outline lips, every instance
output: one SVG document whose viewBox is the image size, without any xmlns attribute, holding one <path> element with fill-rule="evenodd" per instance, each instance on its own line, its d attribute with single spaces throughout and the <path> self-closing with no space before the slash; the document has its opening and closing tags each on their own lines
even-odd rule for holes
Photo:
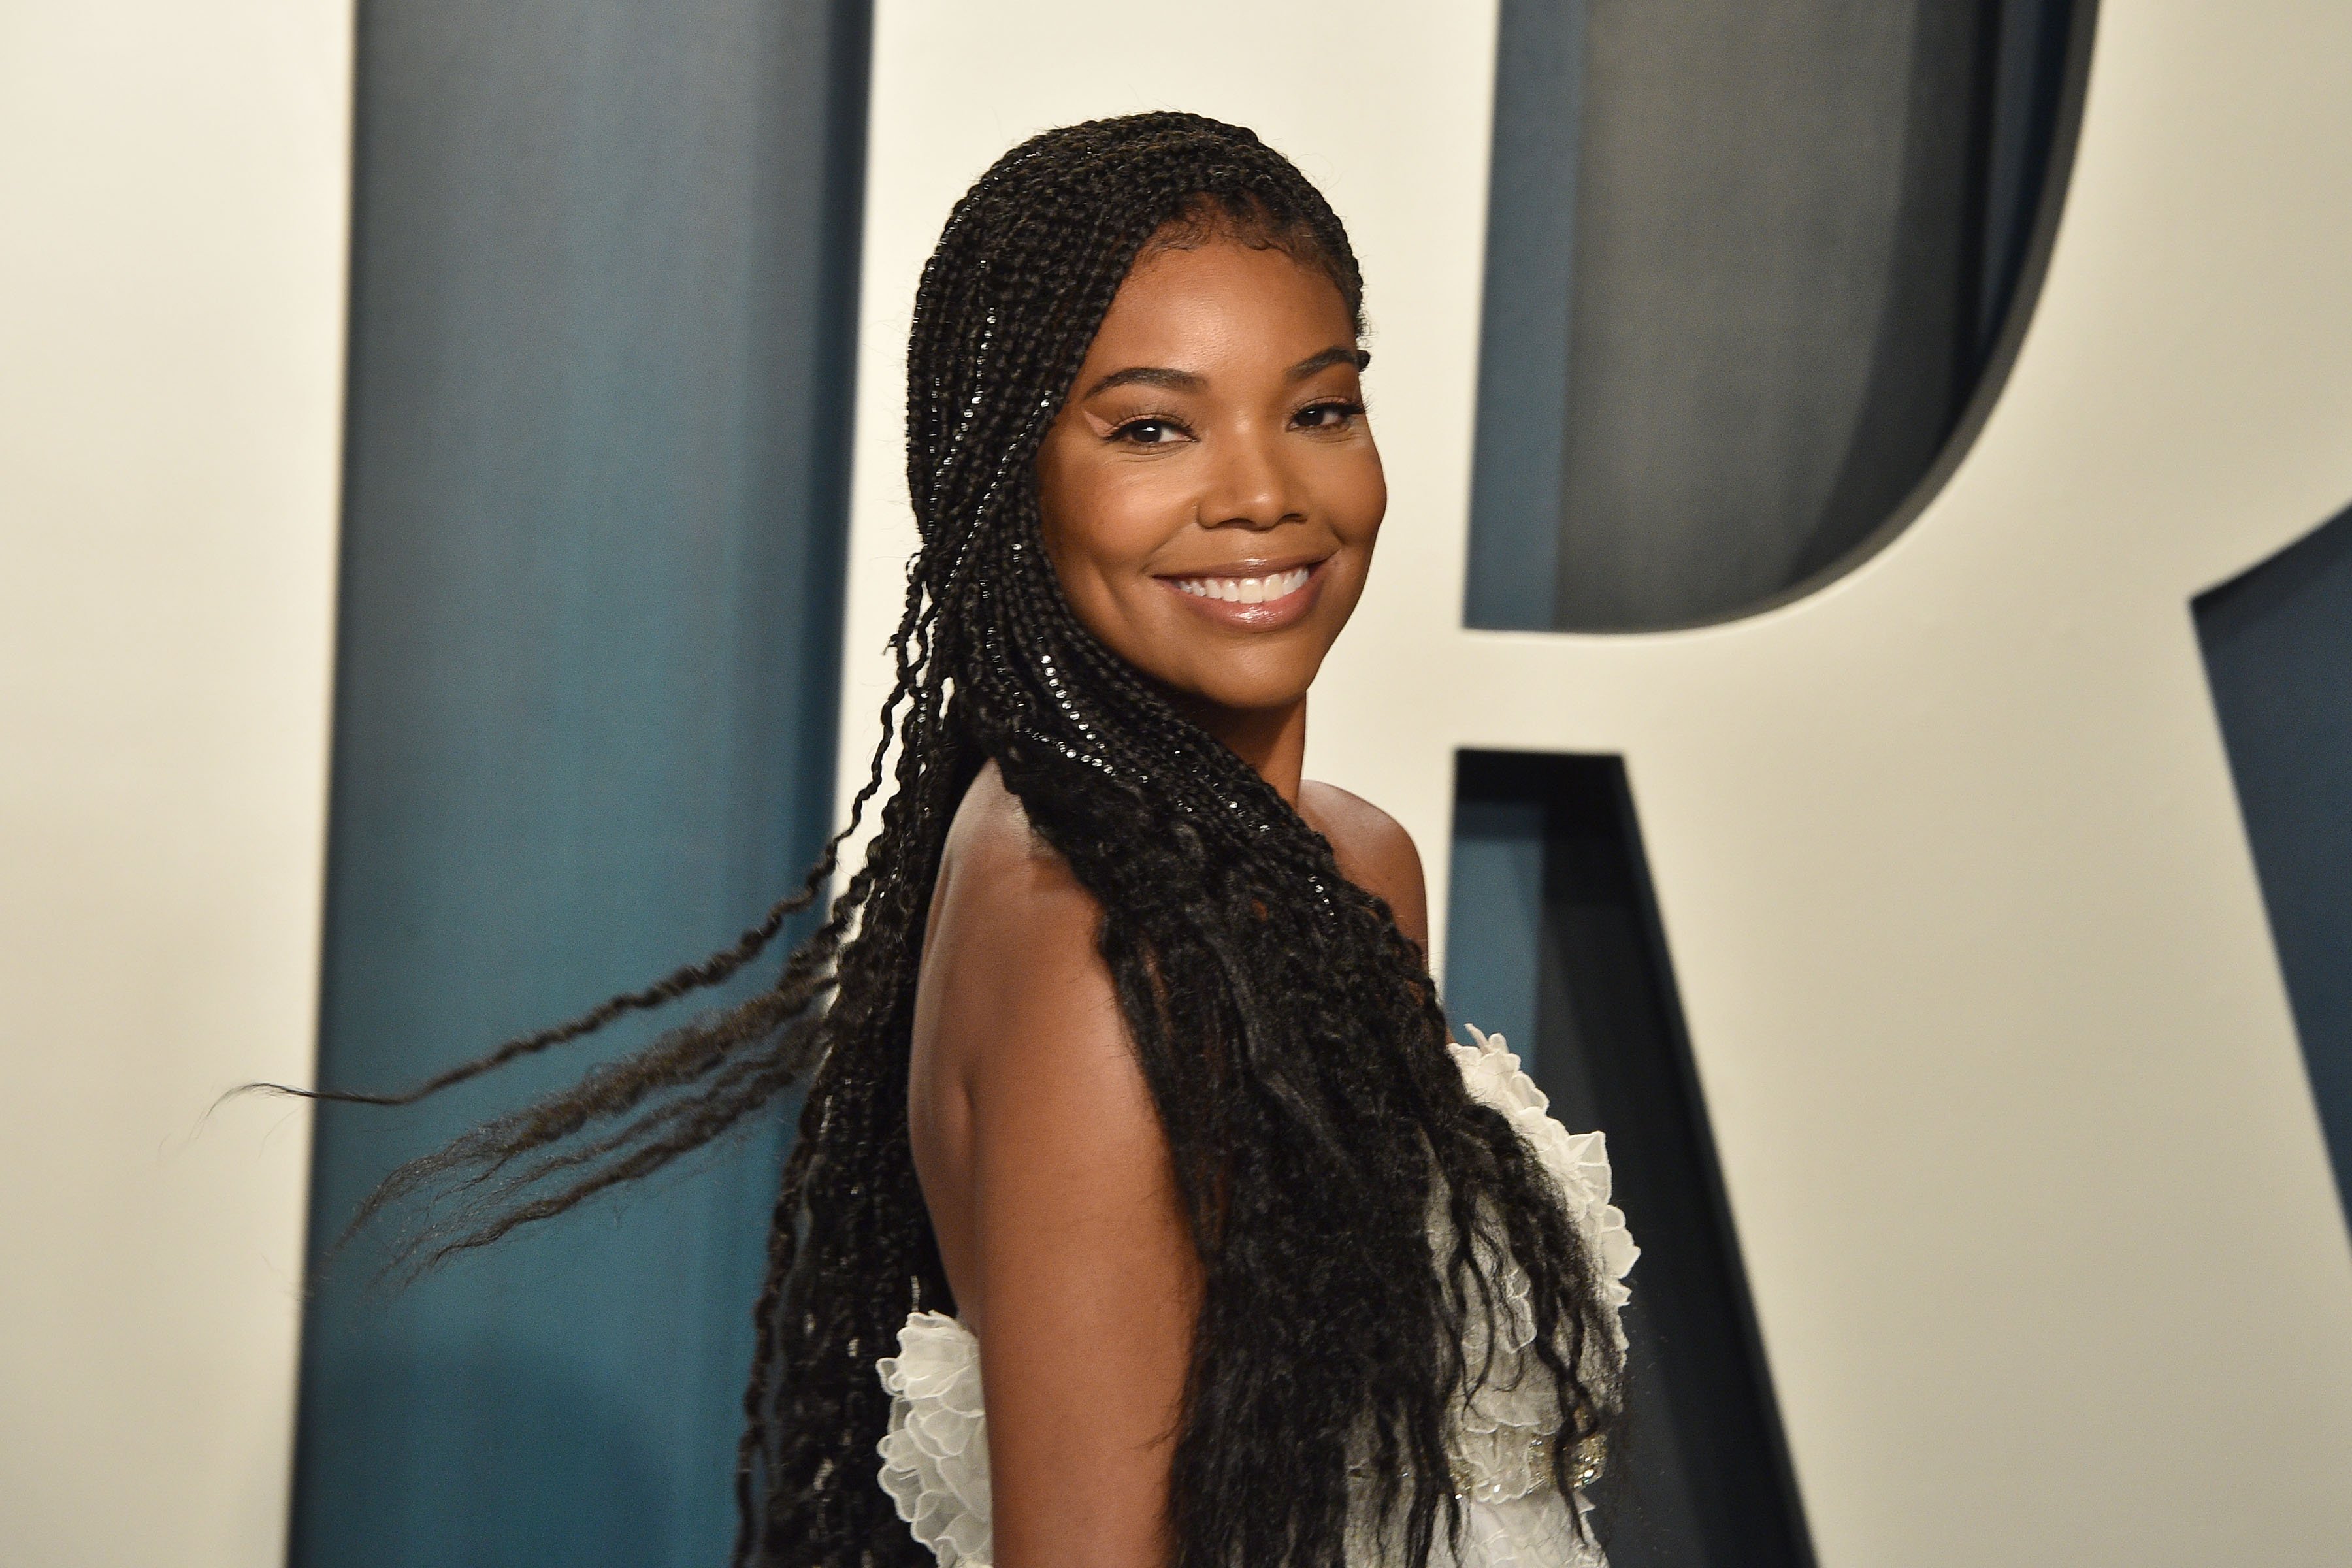
<svg viewBox="0 0 2352 1568">
<path fill-rule="evenodd" d="M 1162 576 L 1158 580 L 1183 597 L 1188 607 L 1219 624 L 1242 629 L 1265 630 L 1286 626 L 1307 614 L 1317 599 L 1323 561 L 1237 564 L 1216 572 Z"/>
</svg>

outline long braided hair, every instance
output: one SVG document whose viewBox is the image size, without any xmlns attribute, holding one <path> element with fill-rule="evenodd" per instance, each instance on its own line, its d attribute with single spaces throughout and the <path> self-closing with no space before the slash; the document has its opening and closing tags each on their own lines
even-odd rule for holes
<svg viewBox="0 0 2352 1568">
<path fill-rule="evenodd" d="M 1371 1515 L 1412 1565 L 1460 1522 L 1446 1448 L 1450 1412 L 1486 1369 L 1465 1362 L 1480 1313 L 1525 1310 L 1565 1425 L 1551 1450 L 1555 1481 L 1618 1419 L 1620 1363 L 1587 1248 L 1507 1120 L 1467 1096 L 1425 964 L 1381 902 L 1340 876 L 1330 846 L 1263 779 L 1077 623 L 1043 552 L 1034 459 L 1116 291 L 1147 246 L 1226 235 L 1281 248 L 1328 277 L 1360 325 L 1361 278 L 1340 221 L 1296 168 L 1244 128 L 1166 111 L 1044 132 L 1004 155 L 957 205 L 920 281 L 908 363 L 908 478 L 922 543 L 910 565 L 881 742 L 850 819 L 801 888 L 726 952 L 386 1100 L 405 1102 L 730 977 L 816 899 L 898 752 L 877 838 L 815 932 L 790 954 L 775 984 L 394 1173 L 353 1225 L 420 1194 L 458 1200 L 409 1245 L 426 1263 L 561 1212 L 703 1146 L 805 1085 L 805 1102 L 772 1218 L 739 1466 L 739 1568 L 927 1563 L 876 1479 L 890 1403 L 874 1371 L 912 1308 L 953 1308 L 911 1159 L 907 1107 L 911 1024 L 927 910 L 951 815 L 988 759 L 1101 910 L 1098 942 L 1171 1152 L 1204 1283 L 1173 1460 L 1168 1531 L 1182 1568 L 1339 1568 L 1349 1521 L 1352 1460 L 1370 1477 Z M 1496 1275 L 1507 1255 L 1527 1276 L 1524 1308 L 1498 1305 Z"/>
</svg>

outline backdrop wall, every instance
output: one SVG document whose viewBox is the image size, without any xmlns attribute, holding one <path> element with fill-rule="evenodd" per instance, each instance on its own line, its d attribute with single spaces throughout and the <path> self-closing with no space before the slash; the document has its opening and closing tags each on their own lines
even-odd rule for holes
<svg viewBox="0 0 2352 1568">
<path fill-rule="evenodd" d="M 351 26 L 346 7 L 278 0 L 0 6 L 0 1559 L 15 1564 L 245 1568 L 278 1560 L 285 1531 L 309 1123 L 299 1109 L 246 1102 L 204 1118 L 220 1091 L 250 1077 L 309 1075 L 318 967 L 344 311 Z"/>
<path fill-rule="evenodd" d="M 884 0 L 875 21 L 842 750 L 856 773 L 905 554 L 898 365 L 916 273 L 954 195 L 1003 148 L 1042 125 L 1142 107 L 1181 105 L 1253 123 L 1322 183 L 1354 229 L 1372 289 L 1375 409 L 1395 497 L 1374 584 L 1318 697 L 1311 768 L 1387 805 L 1420 838 L 1442 917 L 1458 748 L 1622 756 L 1812 1542 L 1824 1564 L 2331 1563 L 2352 1531 L 2352 1258 L 2231 789 L 2189 605 L 2352 499 L 2352 321 L 2339 282 L 2352 227 L 2352 109 L 2334 79 L 2352 19 L 2325 7 L 2148 1 L 2102 16 L 2067 211 L 2029 333 L 1992 416 L 1910 530 L 1852 575 L 1772 614 L 1696 631 L 1608 637 L 1462 629 L 1495 17 L 1490 5 L 1358 6 L 1346 21 L 1215 0 L 1139 34 L 1075 4 Z M 0 1121 L 0 1558 L 47 1563 L 278 1562 L 287 1515 L 307 1121 L 287 1107 L 243 1102 L 201 1121 L 217 1091 L 250 1075 L 308 1076 L 320 947 L 347 213 L 351 26 L 340 8 L 227 0 L 204 9 L 7 7 L 0 34 L 0 177 L 16 204 L 0 238 L 0 448 L 7 570 L 0 573 L 0 968 L 10 1089 Z"/>
</svg>

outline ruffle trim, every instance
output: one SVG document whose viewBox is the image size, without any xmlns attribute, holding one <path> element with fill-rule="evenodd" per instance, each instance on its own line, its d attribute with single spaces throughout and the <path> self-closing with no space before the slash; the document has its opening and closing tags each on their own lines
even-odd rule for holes
<svg viewBox="0 0 2352 1568">
<path fill-rule="evenodd" d="M 912 1312 L 899 1333 L 899 1354 L 877 1362 L 877 1373 L 894 1402 L 887 1432 L 877 1447 L 882 1458 L 881 1483 L 917 1541 L 933 1552 L 941 1568 L 990 1568 L 992 1542 L 991 1480 L 978 1342 L 960 1321 L 940 1312 Z"/>
<path fill-rule="evenodd" d="M 1623 1282 L 1640 1255 L 1620 1210 L 1612 1204 L 1612 1175 L 1602 1131 L 1572 1133 L 1549 1113 L 1549 1100 L 1500 1035 L 1487 1035 L 1470 1026 L 1475 1047 L 1450 1046 L 1472 1097 L 1504 1113 L 1557 1184 L 1570 1218 L 1580 1226 L 1601 1268 L 1605 1303 L 1621 1318 L 1631 1291 Z M 1618 1346 L 1623 1347 L 1622 1321 L 1618 1324 Z"/>
</svg>

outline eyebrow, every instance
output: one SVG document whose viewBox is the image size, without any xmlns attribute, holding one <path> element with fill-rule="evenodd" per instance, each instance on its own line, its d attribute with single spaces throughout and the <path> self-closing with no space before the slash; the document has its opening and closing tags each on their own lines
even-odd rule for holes
<svg viewBox="0 0 2352 1568">
<path fill-rule="evenodd" d="M 1286 372 L 1287 379 L 1295 382 L 1306 379 L 1326 369 L 1344 363 L 1361 369 L 1370 357 L 1352 346 L 1333 345 L 1297 363 Z"/>
<path fill-rule="evenodd" d="M 1206 388 L 1206 379 L 1195 374 L 1167 368 L 1141 366 L 1122 369 L 1107 374 L 1088 388 L 1083 396 L 1089 399 L 1111 388 L 1130 384 L 1150 384 L 1185 392 L 1196 392 Z"/>
<path fill-rule="evenodd" d="M 1080 400 L 1088 399 L 1115 387 L 1132 384 L 1150 384 L 1184 393 L 1204 391 L 1207 379 L 1196 374 L 1165 367 L 1134 366 L 1109 373 L 1087 388 Z M 1286 374 L 1286 379 L 1294 382 L 1304 380 L 1326 369 L 1343 363 L 1360 366 L 1367 357 L 1355 348 L 1334 345 L 1296 363 Z"/>
</svg>

